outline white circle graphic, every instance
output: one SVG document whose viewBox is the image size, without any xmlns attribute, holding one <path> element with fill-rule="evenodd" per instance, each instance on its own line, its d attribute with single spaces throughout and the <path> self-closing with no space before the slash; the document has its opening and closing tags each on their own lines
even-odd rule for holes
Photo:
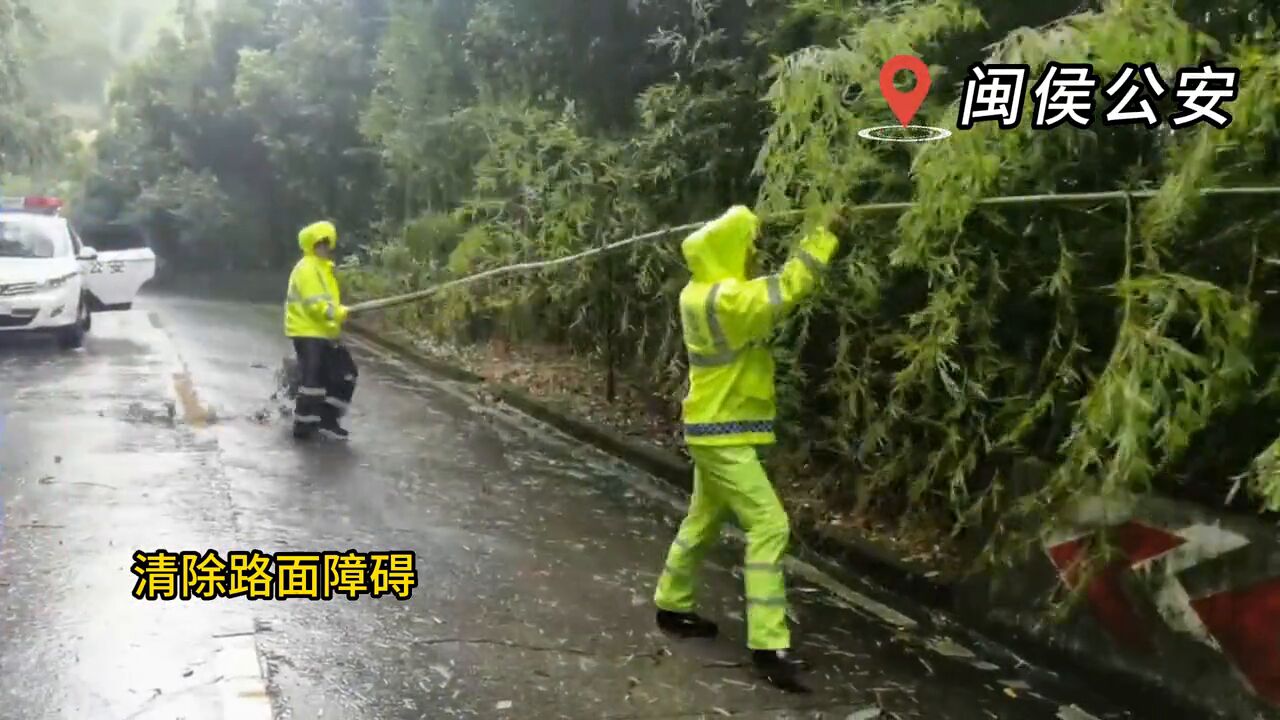
<svg viewBox="0 0 1280 720">
<path fill-rule="evenodd" d="M 928 142 L 940 140 L 951 137 L 952 131 L 942 128 L 926 126 L 909 125 L 905 126 L 897 125 L 887 125 L 863 129 L 858 132 L 859 137 L 869 140 L 892 142 Z M 918 137 L 892 137 L 875 133 L 888 130 L 921 130 L 930 131 L 929 135 Z"/>
</svg>

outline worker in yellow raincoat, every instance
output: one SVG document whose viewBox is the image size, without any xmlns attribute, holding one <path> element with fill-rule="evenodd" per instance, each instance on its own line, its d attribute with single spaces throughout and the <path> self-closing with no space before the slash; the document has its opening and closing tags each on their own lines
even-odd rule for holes
<svg viewBox="0 0 1280 720">
<path fill-rule="evenodd" d="M 337 242 L 337 230 L 331 222 L 318 222 L 307 227 L 299 233 L 299 242 L 303 255 L 291 272 L 285 310 L 285 333 L 293 342 L 299 365 L 300 381 L 294 416 L 294 437 L 305 440 L 317 434 L 329 439 L 347 441 L 348 434 L 338 421 L 348 411 L 354 392 L 358 373 L 351 355 L 339 342 L 348 310 L 341 302 L 340 290 L 334 271 L 333 253 Z"/>
<path fill-rule="evenodd" d="M 765 680 L 786 691 L 806 692 L 797 675 L 805 666 L 792 654 L 782 560 L 789 538 L 789 520 L 757 455 L 757 446 L 775 443 L 775 413 L 774 361 L 766 341 L 788 312 L 813 289 L 838 246 L 837 238 L 824 228 L 806 235 L 778 274 L 748 280 L 760 224 L 758 217 L 746 207 L 736 206 L 685 239 L 682 250 L 693 277 L 679 297 L 684 339 L 690 363 L 690 387 L 683 404 L 684 434 L 695 468 L 690 508 L 669 551 L 655 595 L 659 628 L 681 637 L 711 637 L 717 634 L 716 624 L 695 614 L 694 585 L 700 562 L 731 512 L 747 535 L 744 571 L 749 646 L 754 667 Z"/>
</svg>

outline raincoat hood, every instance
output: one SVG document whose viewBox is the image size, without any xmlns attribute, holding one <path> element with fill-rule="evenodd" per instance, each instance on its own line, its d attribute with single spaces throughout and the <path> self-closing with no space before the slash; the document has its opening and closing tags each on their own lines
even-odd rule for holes
<svg viewBox="0 0 1280 720">
<path fill-rule="evenodd" d="M 299 234 L 299 245 L 305 255 L 309 256 L 314 255 L 316 245 L 322 241 L 328 240 L 332 245 L 336 246 L 337 240 L 337 233 L 336 228 L 331 222 L 317 222 L 303 229 Z"/>
<path fill-rule="evenodd" d="M 728 279 L 745 279 L 747 259 L 753 250 L 760 223 L 759 218 L 746 206 L 734 206 L 720 217 L 712 221 L 686 238 L 682 245 L 683 254 L 695 282 L 712 283 Z"/>
</svg>

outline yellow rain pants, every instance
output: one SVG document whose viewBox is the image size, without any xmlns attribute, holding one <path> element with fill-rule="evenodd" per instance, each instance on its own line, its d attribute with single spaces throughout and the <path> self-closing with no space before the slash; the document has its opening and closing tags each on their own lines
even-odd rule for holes
<svg viewBox="0 0 1280 720">
<path fill-rule="evenodd" d="M 718 539 L 723 523 L 732 512 L 747 536 L 744 570 L 747 609 L 748 647 L 754 650 L 780 650 L 790 648 L 786 592 L 782 561 L 789 539 L 788 517 L 770 482 L 753 446 L 706 446 L 690 445 L 689 450 L 695 464 L 694 489 L 688 513 L 670 550 L 655 596 L 655 604 L 662 610 L 687 613 L 695 609 L 694 585 L 699 566 L 708 548 Z"/>
</svg>

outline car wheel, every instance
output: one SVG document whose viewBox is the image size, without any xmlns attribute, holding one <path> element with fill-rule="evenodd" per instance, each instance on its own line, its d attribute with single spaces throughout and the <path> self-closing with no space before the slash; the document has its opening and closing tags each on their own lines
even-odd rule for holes
<svg viewBox="0 0 1280 720">
<path fill-rule="evenodd" d="M 77 321 L 73 324 L 58 331 L 57 341 L 60 347 L 65 350 L 74 350 L 83 346 L 86 333 L 91 325 L 91 314 L 87 304 L 82 300 L 77 311 Z"/>
</svg>

